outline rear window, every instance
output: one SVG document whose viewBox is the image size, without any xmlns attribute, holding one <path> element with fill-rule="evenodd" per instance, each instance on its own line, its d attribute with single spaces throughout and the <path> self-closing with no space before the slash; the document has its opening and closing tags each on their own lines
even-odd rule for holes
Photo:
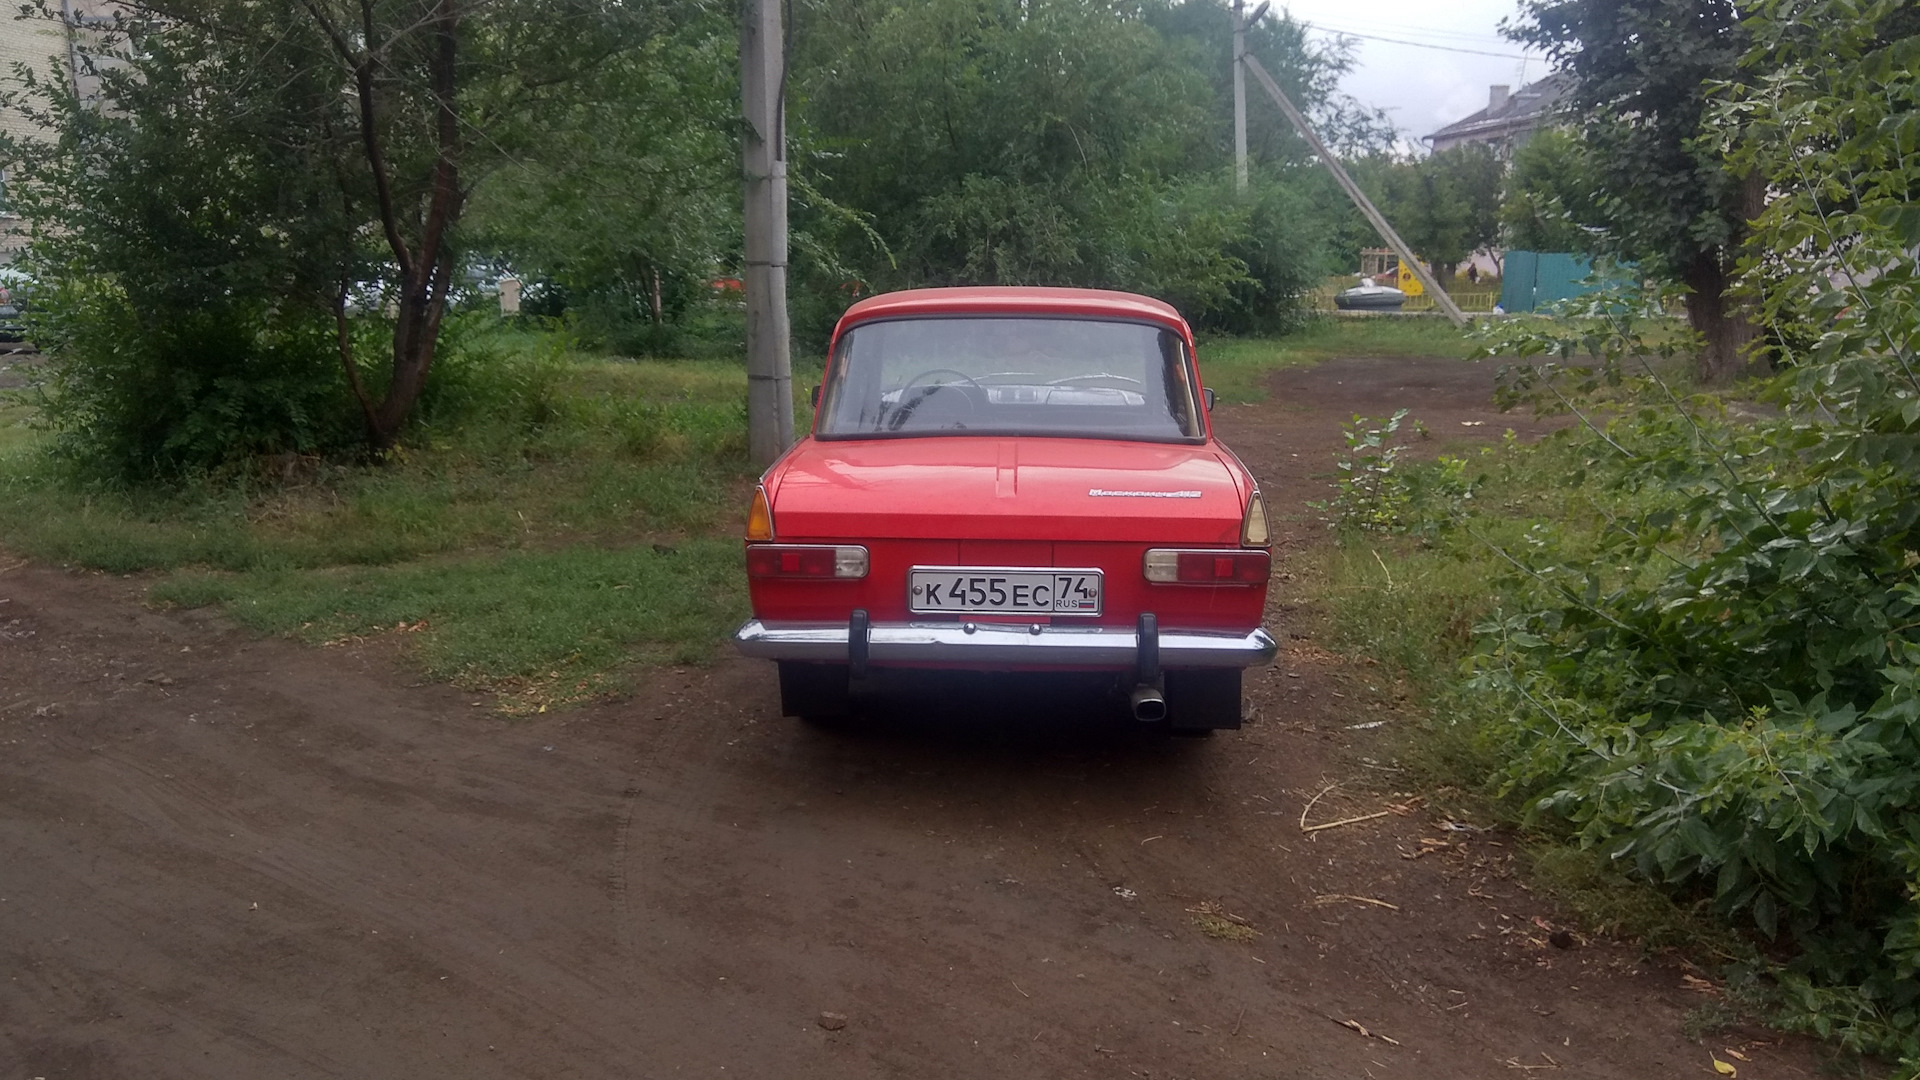
<svg viewBox="0 0 1920 1080">
<path fill-rule="evenodd" d="M 823 392 L 816 435 L 826 438 L 862 438 L 948 434 L 1075 436 L 1150 441 L 1201 441 L 1204 437 L 1197 392 L 1182 336 L 1167 328 L 1143 322 L 1057 317 L 930 317 L 879 321 L 857 325 L 841 336 Z"/>
</svg>

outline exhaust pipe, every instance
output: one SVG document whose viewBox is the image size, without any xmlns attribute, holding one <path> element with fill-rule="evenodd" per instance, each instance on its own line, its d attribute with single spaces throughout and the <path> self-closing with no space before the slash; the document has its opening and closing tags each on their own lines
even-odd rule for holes
<svg viewBox="0 0 1920 1080">
<path fill-rule="evenodd" d="M 1167 709 L 1163 694 L 1159 689 L 1151 685 L 1142 683 L 1133 690 L 1130 699 L 1132 714 L 1136 720 L 1144 722 L 1158 722 L 1166 719 Z"/>
</svg>

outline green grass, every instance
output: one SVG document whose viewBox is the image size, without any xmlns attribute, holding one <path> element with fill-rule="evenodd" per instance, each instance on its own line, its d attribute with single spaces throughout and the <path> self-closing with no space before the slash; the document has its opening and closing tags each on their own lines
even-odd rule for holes
<svg viewBox="0 0 1920 1080">
<path fill-rule="evenodd" d="M 1412 317 L 1377 317 L 1355 318 L 1326 317 L 1312 319 L 1303 331 L 1281 338 L 1203 338 L 1198 348 L 1203 382 L 1230 403 L 1265 401 L 1269 374 L 1282 368 L 1306 366 L 1336 357 L 1466 357 L 1473 349 L 1464 332 L 1442 318 Z"/>
<path fill-rule="evenodd" d="M 0 546 L 39 560 L 152 578 L 154 604 L 220 607 L 247 627 L 317 642 L 396 633 L 426 672 L 495 693 L 508 711 L 525 711 L 616 690 L 634 659 L 693 660 L 708 655 L 745 611 L 736 529 L 754 471 L 745 458 L 744 366 L 727 361 L 628 361 L 570 353 L 551 336 L 505 333 L 449 367 L 407 445 L 381 466 L 313 460 L 274 462 L 252 477 L 190 482 L 163 489 L 92 484 L 61 465 L 25 403 L 0 399 Z M 818 362 L 797 364 L 796 381 L 818 378 Z"/>
<path fill-rule="evenodd" d="M 675 545 L 573 546 L 550 552 L 521 551 L 376 568 L 265 571 L 239 574 L 190 571 L 167 576 L 150 589 L 155 603 L 191 607 L 219 604 L 239 623 L 266 633 L 283 634 L 318 644 L 378 636 L 404 642 L 426 673 L 472 689 L 495 692 L 508 712 L 534 711 L 623 689 L 622 670 L 635 660 L 700 661 L 746 614 L 740 547 L 732 540 L 702 537 Z"/>
<path fill-rule="evenodd" d="M 563 335 L 516 328 L 469 340 L 445 361 L 406 445 L 380 466 L 313 459 L 274 460 L 238 475 L 145 489 L 91 482 L 61 462 L 25 400 L 0 398 L 0 548 L 46 562 L 148 577 L 150 602 L 168 606 L 216 606 L 245 627 L 315 643 L 388 637 L 428 673 L 495 696 L 507 712 L 532 711 L 619 690 L 636 661 L 695 661 L 712 653 L 746 611 L 737 535 L 754 472 L 746 457 L 744 365 L 737 359 L 635 361 L 584 354 Z M 1464 348 L 1451 328 L 1428 320 L 1328 322 L 1290 339 L 1211 341 L 1202 346 L 1210 382 L 1257 398 L 1266 371 L 1340 355 L 1462 355 Z M 820 361 L 795 363 L 796 427 L 811 422 L 807 393 L 820 379 Z"/>
<path fill-rule="evenodd" d="M 10 396 L 8 391 L 0 391 L 0 462 L 4 462 L 18 455 L 29 452 L 40 443 L 39 434 L 29 425 L 35 411 L 22 401 Z"/>
</svg>

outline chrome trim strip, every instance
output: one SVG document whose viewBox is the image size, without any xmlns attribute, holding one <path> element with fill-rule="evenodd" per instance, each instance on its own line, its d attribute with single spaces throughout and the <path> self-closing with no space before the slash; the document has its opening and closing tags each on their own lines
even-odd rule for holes
<svg viewBox="0 0 1920 1080">
<path fill-rule="evenodd" d="M 874 624 L 869 631 L 869 660 L 874 663 L 898 665 L 933 664 L 998 667 L 1037 666 L 1131 667 L 1136 662 L 1138 638 L 1133 627 L 1027 626 L 996 623 Z M 1263 627 L 1244 633 L 1162 629 L 1158 635 L 1161 666 L 1177 668 L 1244 668 L 1268 663 L 1277 654 L 1277 643 Z M 752 618 L 733 635 L 737 649 L 746 656 L 765 659 L 845 663 L 849 658 L 846 624 L 768 624 Z"/>
</svg>

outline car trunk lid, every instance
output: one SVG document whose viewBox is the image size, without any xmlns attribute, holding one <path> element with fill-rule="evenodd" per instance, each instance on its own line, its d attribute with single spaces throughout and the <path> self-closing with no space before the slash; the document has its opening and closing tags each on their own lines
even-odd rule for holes
<svg viewBox="0 0 1920 1080">
<path fill-rule="evenodd" d="M 781 537 L 1040 541 L 1093 539 L 1171 544 L 1230 544 L 1238 541 L 1243 502 L 1240 475 L 1214 446 L 1052 438 L 931 437 L 803 443 L 787 458 L 772 491 L 776 527 Z"/>
</svg>

